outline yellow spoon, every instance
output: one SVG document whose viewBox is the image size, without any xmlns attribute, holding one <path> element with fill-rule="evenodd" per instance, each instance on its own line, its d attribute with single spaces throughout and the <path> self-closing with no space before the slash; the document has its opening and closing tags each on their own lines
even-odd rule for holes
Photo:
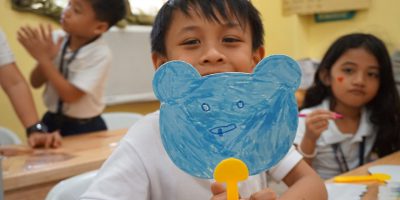
<svg viewBox="0 0 400 200">
<path fill-rule="evenodd" d="M 218 182 L 222 182 L 226 183 L 227 189 L 227 200 L 237 200 L 239 199 L 239 195 L 237 183 L 240 181 L 246 180 L 248 178 L 249 174 L 248 168 L 244 162 L 238 159 L 234 158 L 229 158 L 221 161 L 216 167 L 214 171 L 214 179 Z"/>
<path fill-rule="evenodd" d="M 391 179 L 391 176 L 386 174 L 380 173 L 377 173 L 369 175 L 351 176 L 338 176 L 334 178 L 334 182 L 356 182 L 371 181 L 375 181 L 384 182 Z"/>
</svg>

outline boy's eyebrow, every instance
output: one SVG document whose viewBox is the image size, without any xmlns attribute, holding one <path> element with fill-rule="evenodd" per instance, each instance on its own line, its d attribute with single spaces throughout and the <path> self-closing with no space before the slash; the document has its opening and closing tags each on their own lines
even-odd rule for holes
<svg viewBox="0 0 400 200">
<path fill-rule="evenodd" d="M 80 10 L 82 9 L 82 3 L 78 1 L 76 2 L 75 3 L 75 7 Z"/>
<path fill-rule="evenodd" d="M 235 22 L 230 22 L 226 23 L 220 23 L 220 25 L 225 27 L 228 28 L 237 28 L 241 29 L 241 27 L 239 23 Z M 184 26 L 178 33 L 188 32 L 193 31 L 199 28 L 197 27 L 199 26 L 193 25 L 187 25 L 189 26 Z"/>
</svg>

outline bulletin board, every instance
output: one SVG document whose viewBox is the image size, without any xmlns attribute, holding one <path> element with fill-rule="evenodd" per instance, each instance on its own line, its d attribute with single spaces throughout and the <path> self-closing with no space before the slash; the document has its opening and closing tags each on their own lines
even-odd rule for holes
<svg viewBox="0 0 400 200">
<path fill-rule="evenodd" d="M 334 12 L 347 11 L 366 9 L 370 6 L 372 0 L 282 0 L 283 5 L 282 6 L 284 15 L 296 14 L 303 15 L 322 13 Z"/>
</svg>

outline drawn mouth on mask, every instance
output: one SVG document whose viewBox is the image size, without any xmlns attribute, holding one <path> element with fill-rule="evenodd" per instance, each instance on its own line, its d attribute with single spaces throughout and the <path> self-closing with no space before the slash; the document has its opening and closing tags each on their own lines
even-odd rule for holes
<svg viewBox="0 0 400 200">
<path fill-rule="evenodd" d="M 212 129 L 209 130 L 211 133 L 217 135 L 222 136 L 226 133 L 230 132 L 236 129 L 238 127 L 234 124 L 228 124 L 230 125 L 216 127 Z"/>
</svg>

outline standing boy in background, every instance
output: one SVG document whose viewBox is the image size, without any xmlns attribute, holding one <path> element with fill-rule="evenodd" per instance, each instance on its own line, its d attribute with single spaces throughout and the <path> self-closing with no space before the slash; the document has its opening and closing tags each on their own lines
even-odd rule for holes
<svg viewBox="0 0 400 200">
<path fill-rule="evenodd" d="M 31 83 L 33 87 L 38 88 L 45 84 L 44 101 L 49 111 L 43 116 L 43 122 L 48 126 L 50 131 L 59 130 L 63 136 L 71 135 L 88 132 L 98 131 L 107 129 L 104 121 L 100 116 L 104 109 L 105 105 L 102 98 L 108 71 L 111 66 L 111 53 L 107 45 L 101 36 L 106 31 L 125 16 L 125 5 L 124 0 L 70 0 L 61 17 L 61 25 L 66 34 L 53 34 L 50 25 L 46 27 L 42 25 L 38 28 L 33 28 L 28 26 L 22 27 L 18 33 L 18 38 L 21 43 L 31 55 L 37 61 L 37 65 L 34 69 L 31 75 Z M 52 40 L 55 35 L 56 39 Z"/>
<path fill-rule="evenodd" d="M 28 144 L 32 147 L 37 147 L 41 146 L 50 147 L 59 147 L 61 144 L 61 138 L 58 132 L 47 134 L 47 127 L 39 121 L 38 115 L 34 103 L 29 87 L 26 81 L 23 77 L 16 64 L 12 53 L 7 43 L 5 35 L 0 28 L 0 85 L 4 90 L 10 99 L 15 111 L 21 122 L 26 129 L 28 140 Z"/>
<path fill-rule="evenodd" d="M 264 57 L 263 38 L 263 27 L 258 12 L 248 0 L 169 0 L 159 11 L 154 23 L 151 35 L 152 49 L 152 57 L 155 68 L 170 60 L 182 60 L 194 66 L 202 76 L 215 73 L 228 72 L 239 72 L 252 73 L 254 66 Z M 161 140 L 159 122 L 159 111 L 146 116 L 132 127 L 110 157 L 102 167 L 96 179 L 81 199 L 100 200 L 112 199 L 159 200 L 201 200 L 213 198 L 225 198 L 224 188 L 215 183 L 211 192 L 212 180 L 200 179 L 187 174 L 174 165 L 164 148 Z M 279 198 L 284 199 L 326 199 L 326 192 L 323 182 L 313 170 L 303 161 L 301 156 L 292 148 L 279 164 L 267 172 L 278 180 L 283 180 L 290 188 Z M 239 190 L 242 197 L 276 199 L 276 194 L 267 187 L 267 181 L 265 172 L 250 177 L 245 181 L 240 183 Z"/>
</svg>

